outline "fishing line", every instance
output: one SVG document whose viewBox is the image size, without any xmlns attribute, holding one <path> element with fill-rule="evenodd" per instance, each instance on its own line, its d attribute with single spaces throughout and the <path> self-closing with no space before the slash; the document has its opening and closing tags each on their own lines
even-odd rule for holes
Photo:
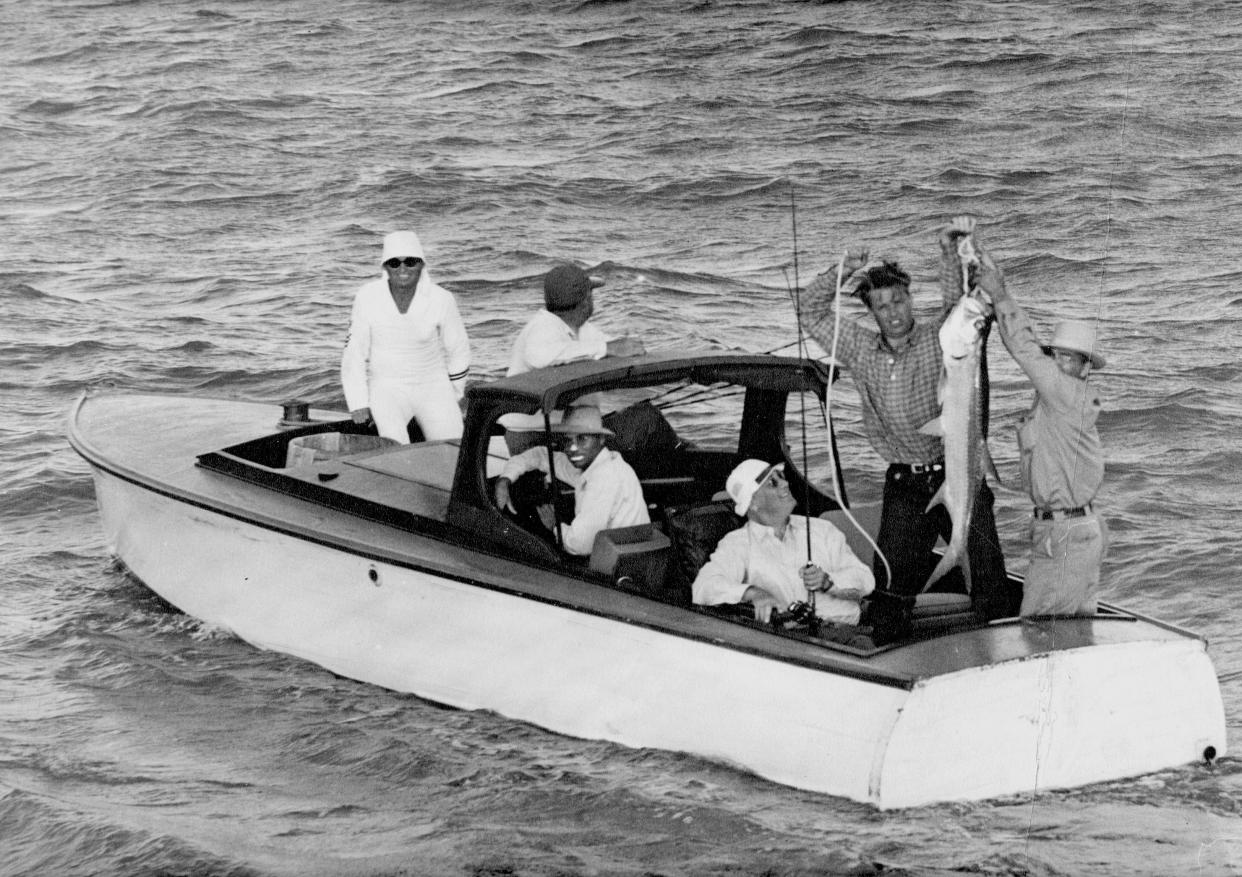
<svg viewBox="0 0 1242 877">
<path fill-rule="evenodd" d="M 832 374 L 837 375 L 839 366 L 836 355 L 839 345 L 843 288 L 845 280 L 844 273 L 844 266 L 847 254 L 843 252 L 837 266 L 834 299 L 834 323 L 830 357 Z M 892 582 L 891 567 L 885 555 L 880 548 L 877 541 L 857 519 L 845 504 L 841 493 L 838 479 L 833 477 L 834 495 L 838 506 L 844 515 L 871 546 L 874 552 L 874 556 L 879 558 L 885 570 L 885 582 Z M 830 378 L 826 390 L 823 411 L 826 429 L 830 429 L 832 400 L 836 381 Z M 834 446 L 830 441 L 829 452 L 834 473 L 841 472 L 841 466 Z"/>
<path fill-rule="evenodd" d="M 831 409 L 835 379 L 839 372 L 836 354 L 839 345 L 841 312 L 841 297 L 844 281 L 843 271 L 846 256 L 843 252 L 837 266 L 834 299 L 834 325 L 830 356 L 830 373 L 825 390 L 825 399 L 821 406 L 821 413 L 829 438 L 827 450 L 829 455 L 834 497 L 838 507 L 855 528 L 868 542 L 883 565 L 887 581 L 891 581 L 892 575 L 889 563 L 877 542 L 847 507 L 841 492 L 842 469 L 834 443 L 831 439 Z M 794 291 L 791 291 L 797 325 L 797 341 L 800 359 L 807 360 L 805 340 L 801 318 L 800 288 L 797 281 L 798 262 L 797 255 L 796 214 L 791 185 L 790 194 L 794 236 L 794 266 L 795 276 Z M 807 456 L 805 397 L 803 392 L 802 429 L 803 451 L 803 478 L 808 497 L 804 502 L 804 510 L 809 515 L 809 467 Z M 808 527 L 808 564 L 810 561 L 810 540 Z"/>
</svg>

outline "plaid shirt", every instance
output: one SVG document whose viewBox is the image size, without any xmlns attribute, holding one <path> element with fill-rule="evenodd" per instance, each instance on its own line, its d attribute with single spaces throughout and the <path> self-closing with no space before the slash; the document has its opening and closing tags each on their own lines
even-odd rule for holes
<svg viewBox="0 0 1242 877">
<path fill-rule="evenodd" d="M 851 372 L 860 394 L 864 426 L 872 447 L 889 463 L 926 464 L 943 460 L 943 439 L 918 432 L 920 428 L 940 415 L 939 388 L 942 371 L 942 352 L 938 336 L 939 328 L 961 294 L 955 258 L 942 256 L 940 278 L 943 306 L 941 314 L 934 324 L 916 322 L 907 342 L 898 349 L 891 348 L 879 332 L 853 320 L 842 320 L 835 359 Z M 806 289 L 802 298 L 804 324 L 810 334 L 827 352 L 832 350 L 834 323 L 833 306 L 836 290 L 835 270 L 819 275 Z"/>
</svg>

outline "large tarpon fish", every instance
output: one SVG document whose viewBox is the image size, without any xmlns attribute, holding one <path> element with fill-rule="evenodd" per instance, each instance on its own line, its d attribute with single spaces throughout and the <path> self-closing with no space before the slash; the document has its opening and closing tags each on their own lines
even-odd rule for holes
<svg viewBox="0 0 1242 877">
<path fill-rule="evenodd" d="M 943 373 L 940 389 L 941 415 L 920 429 L 924 433 L 941 436 L 943 440 L 945 477 L 942 485 L 928 504 L 929 510 L 938 503 L 944 505 L 952 521 L 951 537 L 943 555 L 924 586 L 924 591 L 956 565 L 961 567 L 968 594 L 972 589 L 971 572 L 966 548 L 974 504 L 985 469 L 992 469 L 985 438 L 983 351 L 987 328 L 994 312 L 990 303 L 971 283 L 972 288 L 962 295 L 940 328 L 939 338 L 942 351 Z"/>
</svg>

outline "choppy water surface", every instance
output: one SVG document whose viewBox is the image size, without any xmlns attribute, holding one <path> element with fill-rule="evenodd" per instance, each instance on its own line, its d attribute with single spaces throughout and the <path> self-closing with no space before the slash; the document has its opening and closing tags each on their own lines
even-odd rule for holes
<svg viewBox="0 0 1242 877">
<path fill-rule="evenodd" d="M 1242 10 L 1224 0 L 1170 3 L 584 2 L 512 3 L 36 1 L 0 7 L 0 292 L 3 296 L 0 457 L 4 608 L 0 615 L 0 872 L 16 874 L 1097 874 L 1222 874 L 1242 870 L 1242 774 L 1237 759 L 1071 792 L 884 814 L 841 800 L 789 790 L 695 758 L 564 738 L 492 714 L 458 712 L 342 679 L 249 646 L 173 611 L 113 567 L 102 542 L 88 470 L 63 441 L 64 413 L 83 388 L 109 385 L 278 401 L 294 396 L 339 405 L 338 364 L 353 289 L 373 272 L 380 234 L 407 225 L 421 232 L 434 276 L 459 295 L 482 378 L 502 371 L 510 337 L 539 302 L 538 278 L 555 260 L 573 260 L 609 278 L 597 301 L 605 327 L 638 331 L 651 346 L 779 347 L 795 339 L 783 268 L 793 261 L 790 191 L 796 196 L 801 280 L 833 263 L 847 242 L 900 253 L 931 308 L 936 226 L 958 211 L 978 213 L 1016 292 L 1046 326 L 1054 315 L 1099 316 L 1110 368 L 1100 376 L 1109 471 L 1103 498 L 1115 539 L 1105 572 L 1109 599 L 1205 633 L 1220 675 L 1233 739 L 1242 715 L 1242 640 L 1236 632 L 1240 322 L 1242 198 L 1238 191 Z M 1003 474 L 1016 474 L 1011 424 L 1030 391 L 995 343 L 993 447 Z M 998 521 L 1018 567 L 1023 497 L 1001 494 Z M 839 401 L 845 439 L 862 442 L 848 388 Z M 881 463 L 864 452 L 852 475 L 873 477 Z"/>
</svg>

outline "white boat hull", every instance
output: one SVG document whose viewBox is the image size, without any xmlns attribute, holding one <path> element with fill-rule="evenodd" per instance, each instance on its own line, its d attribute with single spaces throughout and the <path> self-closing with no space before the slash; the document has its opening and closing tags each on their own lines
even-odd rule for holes
<svg viewBox="0 0 1242 877">
<path fill-rule="evenodd" d="M 93 467 L 106 538 L 115 553 L 143 583 L 180 609 L 260 647 L 301 657 L 338 674 L 461 708 L 485 708 L 574 736 L 692 753 L 749 770 L 777 782 L 891 808 L 955 799 L 976 799 L 1115 779 L 1194 762 L 1211 746 L 1219 756 L 1225 749 L 1224 714 L 1216 678 L 1203 641 L 1190 637 L 1060 650 L 919 679 L 909 686 L 881 684 L 707 642 L 429 572 L 391 558 L 192 504 Z M 1024 635 L 1039 638 L 1041 627 L 1032 623 Z"/>
</svg>

